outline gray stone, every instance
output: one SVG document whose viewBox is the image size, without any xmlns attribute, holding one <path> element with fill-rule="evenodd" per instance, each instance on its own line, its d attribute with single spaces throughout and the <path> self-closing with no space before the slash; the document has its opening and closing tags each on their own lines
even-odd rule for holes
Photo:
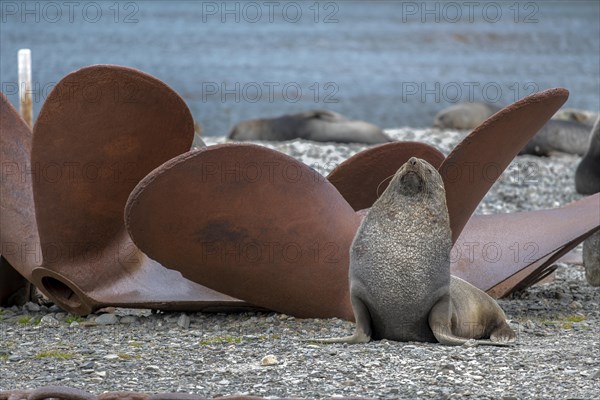
<svg viewBox="0 0 600 400">
<path fill-rule="evenodd" d="M 177 321 L 177 325 L 182 328 L 184 329 L 188 329 L 190 325 L 190 317 L 184 313 L 182 313 L 179 317 Z"/>
<path fill-rule="evenodd" d="M 99 325 L 111 325 L 118 324 L 119 322 L 119 318 L 114 314 L 108 313 L 110 314 L 102 314 L 96 317 L 95 322 Z"/>
<path fill-rule="evenodd" d="M 31 312 L 38 312 L 40 311 L 40 307 L 39 305 L 32 302 L 27 302 L 24 306 L 25 309 Z"/>
<path fill-rule="evenodd" d="M 120 318 L 120 323 L 123 324 L 134 324 L 138 322 L 138 317 L 136 316 L 127 315 Z"/>
<path fill-rule="evenodd" d="M 44 315 L 41 319 L 40 323 L 44 326 L 55 327 L 60 325 L 60 322 L 53 317 L 52 315 L 48 314 L 49 315 Z"/>
<path fill-rule="evenodd" d="M 60 312 L 64 312 L 61 307 L 60 307 L 57 305 L 53 305 L 49 307 L 49 312 L 56 313 Z"/>
</svg>

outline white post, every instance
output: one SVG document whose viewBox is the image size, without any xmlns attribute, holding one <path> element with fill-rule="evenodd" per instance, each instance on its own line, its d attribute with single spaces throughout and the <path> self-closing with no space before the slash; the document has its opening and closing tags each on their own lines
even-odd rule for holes
<svg viewBox="0 0 600 400">
<path fill-rule="evenodd" d="M 33 109 L 31 87 L 32 87 L 31 68 L 31 53 L 30 49 L 20 49 L 18 52 L 18 74 L 19 86 L 20 108 L 20 112 L 22 117 L 31 129 L 33 126 Z"/>
</svg>

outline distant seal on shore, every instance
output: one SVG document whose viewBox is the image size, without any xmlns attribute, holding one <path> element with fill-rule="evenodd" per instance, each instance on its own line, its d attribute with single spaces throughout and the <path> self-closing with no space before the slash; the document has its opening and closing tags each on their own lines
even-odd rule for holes
<svg viewBox="0 0 600 400">
<path fill-rule="evenodd" d="M 454 105 L 444 109 L 436 114 L 434 118 L 434 127 L 442 129 L 453 129 L 470 130 L 475 128 L 502 108 L 487 103 L 479 102 L 472 102 L 470 103 L 462 103 Z"/>
<path fill-rule="evenodd" d="M 386 143 L 391 141 L 378 126 L 362 121 L 350 120 L 339 114 L 325 110 L 314 110 L 307 112 L 282 116 L 277 118 L 251 120 L 238 123 L 231 131 L 228 136 L 229 139 L 241 141 L 250 140 L 283 141 L 297 139 L 303 139 L 321 142 L 356 143 L 375 144 Z"/>
<path fill-rule="evenodd" d="M 573 109 L 568 108 L 564 108 L 559 110 L 552 118 L 558 120 L 566 120 L 578 122 L 583 123 L 591 127 L 600 114 L 600 113 L 590 111 Z"/>
<path fill-rule="evenodd" d="M 584 155 L 588 147 L 589 126 L 580 122 L 561 120 L 549 120 L 529 141 L 519 154 L 528 154 L 540 156 L 546 156 L 555 151 L 567 153 L 571 154 Z"/>
<path fill-rule="evenodd" d="M 413 157 L 396 172 L 387 188 L 365 216 L 351 246 L 349 275 L 351 300 L 356 322 L 356 330 L 352 336 L 318 340 L 327 343 L 364 343 L 374 339 L 386 339 L 398 341 L 416 341 L 439 342 L 446 345 L 461 345 L 466 343 L 504 345 L 515 340 L 516 335 L 506 322 L 505 314 L 490 296 L 466 282 L 450 275 L 450 252 L 453 245 L 443 181 L 437 170 L 424 160 Z M 492 339 L 474 341 L 483 338 Z"/>
<path fill-rule="evenodd" d="M 590 132 L 586 152 L 583 158 L 577 167 L 575 174 L 575 184 L 577 192 L 581 194 L 589 195 L 600 192 L 600 118 L 599 116 Z"/>
</svg>

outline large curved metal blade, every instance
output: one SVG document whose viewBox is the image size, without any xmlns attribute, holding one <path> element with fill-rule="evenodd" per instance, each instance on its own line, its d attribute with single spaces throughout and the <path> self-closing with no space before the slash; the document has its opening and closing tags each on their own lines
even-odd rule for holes
<svg viewBox="0 0 600 400">
<path fill-rule="evenodd" d="M 31 146 L 32 132 L 16 110 L 4 95 L 0 92 L 0 154 L 2 167 L 0 179 L 0 238 L 1 242 L 0 253 L 7 262 L 0 262 L 0 305 L 5 304 L 11 296 L 20 291 L 29 292 L 27 280 L 23 276 L 25 271 L 29 271 L 41 263 L 41 255 L 35 215 L 32 188 L 32 180 L 33 174 L 29 157 Z M 17 269 L 20 273 L 16 272 L 13 268 Z"/>
<path fill-rule="evenodd" d="M 140 182 L 131 194 L 126 209 L 126 224 L 133 241 L 152 258 L 181 272 L 186 278 L 262 307 L 302 317 L 339 317 L 352 319 L 347 276 L 350 244 L 361 220 L 336 189 L 317 172 L 291 157 L 264 147 L 246 144 L 227 144 L 214 146 L 179 156 L 159 167 Z"/>
<path fill-rule="evenodd" d="M 186 280 L 178 272 L 168 270 L 144 256 L 132 243 L 124 227 L 123 212 L 129 193 L 144 176 L 164 162 L 190 148 L 194 133 L 192 116 L 182 99 L 170 88 L 158 79 L 134 69 L 116 66 L 100 65 L 81 69 L 68 75 L 60 81 L 49 95 L 40 112 L 34 128 L 31 162 L 34 168 L 33 193 L 44 264 L 32 271 L 26 271 L 33 283 L 60 306 L 74 313 L 85 314 L 107 305 L 203 310 L 208 304 L 243 307 L 242 302 Z"/>
<path fill-rule="evenodd" d="M 437 149 L 427 144 L 416 142 L 393 142 L 371 147 L 352 156 L 339 165 L 329 174 L 327 178 L 347 201 L 356 211 L 371 207 L 380 194 L 386 189 L 390 179 L 403 164 L 412 156 L 426 160 L 436 168 L 440 167 L 445 156 Z"/>
<path fill-rule="evenodd" d="M 600 228 L 600 193 L 582 199 L 560 208 L 528 212 L 472 216 L 453 248 L 451 256 L 451 273 L 496 296 L 500 297 L 509 293 L 514 289 L 530 285 L 543 278 L 551 264 L 587 237 Z"/>
<path fill-rule="evenodd" d="M 458 238 L 465 225 L 482 199 L 500 175 L 529 140 L 554 114 L 568 98 L 568 90 L 560 89 L 551 89 L 531 95 L 506 107 L 488 119 L 470 134 L 449 154 L 440 167 L 440 172 L 444 180 L 447 201 L 454 241 Z"/>
</svg>

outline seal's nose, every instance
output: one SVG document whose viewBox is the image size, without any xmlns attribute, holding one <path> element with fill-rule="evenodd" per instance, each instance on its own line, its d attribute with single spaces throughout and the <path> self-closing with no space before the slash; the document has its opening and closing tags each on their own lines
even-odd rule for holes
<svg viewBox="0 0 600 400">
<path fill-rule="evenodd" d="M 411 157 L 408 162 L 410 163 L 408 164 L 415 166 L 417 163 L 417 158 L 415 157 Z"/>
</svg>

